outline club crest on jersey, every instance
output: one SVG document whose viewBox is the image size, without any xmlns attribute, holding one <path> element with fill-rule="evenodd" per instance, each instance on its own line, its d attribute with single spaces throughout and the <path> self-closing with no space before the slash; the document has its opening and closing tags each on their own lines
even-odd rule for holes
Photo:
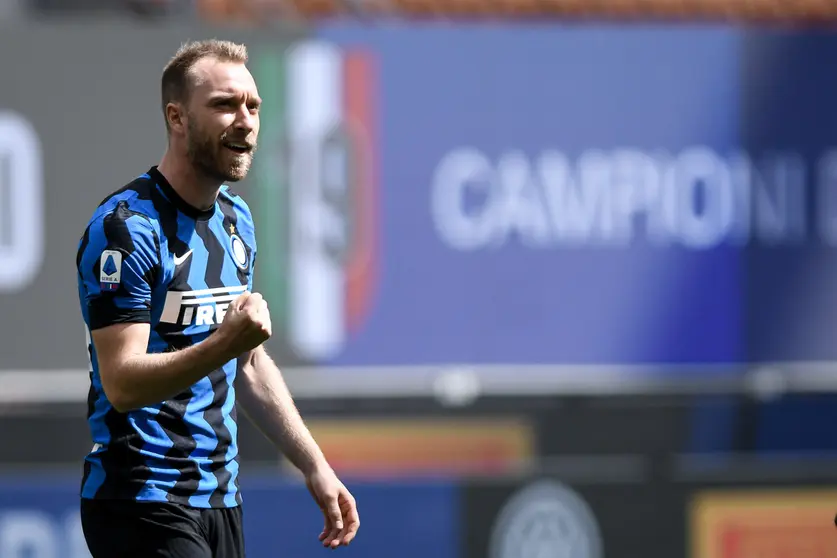
<svg viewBox="0 0 837 558">
<path fill-rule="evenodd" d="M 238 268 L 245 272 L 248 267 L 248 255 L 246 247 L 241 239 L 237 234 L 234 233 L 230 235 L 230 246 L 233 259 Z"/>
<path fill-rule="evenodd" d="M 103 291 L 114 291 L 118 289 L 121 279 L 122 253 L 114 250 L 104 250 L 101 255 L 100 262 L 100 289 Z"/>
</svg>

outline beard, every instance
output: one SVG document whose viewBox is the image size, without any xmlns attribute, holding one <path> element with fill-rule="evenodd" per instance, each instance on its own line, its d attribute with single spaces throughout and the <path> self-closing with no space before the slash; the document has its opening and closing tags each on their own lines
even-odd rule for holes
<svg viewBox="0 0 837 558">
<path fill-rule="evenodd" d="M 238 153 L 225 146 L 229 141 L 245 142 L 243 138 L 230 139 L 228 131 L 219 138 L 215 138 L 198 125 L 196 118 L 189 116 L 188 127 L 187 154 L 195 169 L 205 176 L 223 182 L 236 182 L 245 178 L 249 171 L 256 148 L 255 142 L 249 144 L 253 146 L 248 152 Z"/>
</svg>

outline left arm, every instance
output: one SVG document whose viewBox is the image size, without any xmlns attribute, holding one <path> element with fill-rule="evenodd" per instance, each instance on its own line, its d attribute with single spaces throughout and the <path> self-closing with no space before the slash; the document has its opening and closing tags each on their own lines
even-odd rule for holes
<svg viewBox="0 0 837 558">
<path fill-rule="evenodd" d="M 305 425 L 278 368 L 263 347 L 259 347 L 239 357 L 236 384 L 237 400 L 245 414 L 263 433 L 304 475 L 309 490 L 324 514 L 325 526 L 319 538 L 325 546 L 336 547 L 351 542 L 360 524 L 354 498 L 337 478 L 310 432 Z"/>
<path fill-rule="evenodd" d="M 239 357 L 236 384 L 237 399 L 246 415 L 262 432 L 306 477 L 312 474 L 315 470 L 329 467 L 323 454 L 302 420 L 279 369 L 261 346 Z"/>
</svg>

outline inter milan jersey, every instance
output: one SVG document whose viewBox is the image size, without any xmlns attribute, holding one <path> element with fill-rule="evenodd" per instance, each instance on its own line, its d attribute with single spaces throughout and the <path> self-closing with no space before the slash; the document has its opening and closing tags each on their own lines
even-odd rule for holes
<svg viewBox="0 0 837 558">
<path fill-rule="evenodd" d="M 150 323 L 149 354 L 177 350 L 205 340 L 219 325 L 230 302 L 252 286 L 256 247 L 252 217 L 247 204 L 224 185 L 213 208 L 199 211 L 180 197 L 155 166 L 147 172 L 103 201 L 93 215 L 81 239 L 77 256 L 79 299 L 84 320 L 87 326 L 91 384 L 88 400 L 88 421 L 94 445 L 85 460 L 81 496 L 87 498 L 173 502 L 200 508 L 232 507 L 239 504 L 237 432 L 234 392 L 236 361 L 230 361 L 171 399 L 124 413 L 113 408 L 103 390 L 95 350 L 88 332 L 116 323 Z"/>
</svg>

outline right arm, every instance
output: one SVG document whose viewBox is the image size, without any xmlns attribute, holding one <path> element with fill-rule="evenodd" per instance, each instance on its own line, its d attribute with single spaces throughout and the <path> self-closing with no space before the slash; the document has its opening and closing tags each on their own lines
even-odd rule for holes
<svg viewBox="0 0 837 558">
<path fill-rule="evenodd" d="M 118 412 L 125 412 L 162 401 L 183 391 L 205 376 L 237 356 L 232 353 L 232 344 L 221 335 L 212 335 L 203 342 L 178 351 L 163 353 L 147 353 L 150 325 L 146 323 L 113 324 L 90 332 L 96 350 L 102 386 L 109 401 Z"/>
<path fill-rule="evenodd" d="M 117 411 L 124 412 L 163 401 L 185 390 L 203 377 L 266 340 L 270 334 L 270 326 L 256 319 L 261 298 L 245 293 L 230 304 L 224 323 L 204 341 L 178 351 L 155 354 L 146 353 L 150 332 L 151 282 L 160 270 L 159 242 L 151 225 L 143 217 L 117 208 L 113 213 L 91 223 L 85 248 L 79 259 L 79 272 L 83 282 L 92 342 L 95 350 L 102 387 L 109 401 Z M 109 286 L 102 282 L 103 269 L 115 272 L 116 283 Z M 109 255 L 119 256 L 108 263 Z"/>
</svg>

